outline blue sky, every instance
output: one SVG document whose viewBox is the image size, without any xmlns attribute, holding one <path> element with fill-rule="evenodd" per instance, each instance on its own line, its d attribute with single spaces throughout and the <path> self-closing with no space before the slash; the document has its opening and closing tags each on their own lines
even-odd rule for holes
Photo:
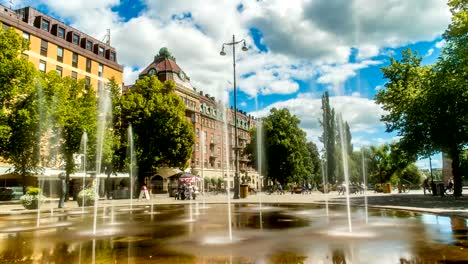
<svg viewBox="0 0 468 264">
<path fill-rule="evenodd" d="M 320 100 L 323 91 L 330 91 L 332 105 L 349 122 L 355 147 L 381 144 L 396 139 L 396 134 L 388 134 L 379 119 L 383 111 L 373 100 L 376 91 L 385 84 L 380 71 L 381 67 L 388 65 L 390 56 L 399 58 L 402 50 L 408 48 L 415 50 L 424 58 L 423 62 L 429 64 L 435 61 L 444 45 L 441 36 L 450 21 L 450 12 L 444 0 L 348 0 L 271 0 L 267 1 L 239 0 L 220 1 L 216 0 L 98 0 L 21 0 L 14 0 L 15 7 L 33 6 L 99 39 L 103 39 L 107 28 L 111 28 L 111 44 L 117 48 L 119 63 L 124 65 L 125 84 L 130 84 L 134 82 L 139 72 L 147 66 L 161 47 L 168 47 L 195 87 L 219 98 L 228 98 L 232 102 L 232 52 L 227 49 L 227 56 L 218 56 L 222 43 L 232 40 L 233 33 L 239 39 L 245 39 L 249 47 L 248 53 L 237 50 L 238 107 L 257 116 L 266 115 L 271 107 L 286 107 L 303 121 L 301 125 L 310 139 L 321 147 L 317 137 L 322 133 L 318 121 L 321 115 Z M 434 167 L 440 167 L 440 155 L 434 159 Z M 421 167 L 427 167 L 428 162 L 423 160 L 417 164 Z M 3 5 L 10 6 L 9 1 L 3 0 Z"/>
</svg>

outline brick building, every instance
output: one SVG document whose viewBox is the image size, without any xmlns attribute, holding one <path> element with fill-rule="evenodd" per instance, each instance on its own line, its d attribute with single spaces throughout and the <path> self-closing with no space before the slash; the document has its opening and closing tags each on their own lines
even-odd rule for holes
<svg viewBox="0 0 468 264">
<path fill-rule="evenodd" d="M 155 75 L 162 81 L 173 80 L 176 86 L 176 92 L 182 99 L 186 107 L 186 118 L 192 123 L 196 137 L 196 141 L 190 162 L 190 171 L 194 174 L 204 177 L 217 178 L 223 178 L 226 182 L 229 174 L 231 177 L 231 186 L 233 186 L 233 178 L 235 169 L 234 134 L 234 112 L 232 108 L 228 108 L 214 97 L 199 90 L 192 86 L 188 75 L 177 65 L 176 60 L 168 51 L 166 48 L 162 48 L 152 62 L 140 73 L 140 77 Z M 255 118 L 242 111 L 238 111 L 237 118 L 239 152 L 240 154 L 250 140 L 249 130 L 255 125 Z M 240 177 L 249 176 L 251 180 L 249 183 L 258 188 L 260 183 L 258 173 L 249 165 L 247 157 L 239 154 L 239 164 Z M 166 192 L 169 181 L 164 175 L 159 178 L 162 185 L 162 189 Z M 227 129 L 227 135 L 226 132 L 224 117 L 227 113 L 228 124 Z"/>
</svg>

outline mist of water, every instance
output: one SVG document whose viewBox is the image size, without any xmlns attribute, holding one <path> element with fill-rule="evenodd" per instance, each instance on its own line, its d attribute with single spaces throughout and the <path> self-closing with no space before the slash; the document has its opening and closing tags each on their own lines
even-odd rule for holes
<svg viewBox="0 0 468 264">
<path fill-rule="evenodd" d="M 262 171 L 263 159 L 263 128 L 263 123 L 261 119 L 257 119 L 256 127 L 257 137 L 257 143 L 256 141 L 257 149 L 257 167 L 259 175 L 260 182 L 259 186 L 262 187 L 263 183 Z M 262 206 L 262 194 L 261 189 L 258 193 L 259 203 L 260 211 L 259 209 L 260 217 L 260 228 L 263 229 L 263 225 Z"/>
<path fill-rule="evenodd" d="M 347 140 L 345 132 L 343 125 L 344 124 L 342 118 L 341 114 L 339 114 L 338 117 L 338 122 L 340 134 L 341 149 L 343 166 L 346 190 L 346 202 L 347 208 L 348 222 L 348 226 L 349 232 L 352 232 L 351 209 L 350 208 L 349 187 L 349 170 L 348 159 L 347 144 Z"/>
<path fill-rule="evenodd" d="M 228 226 L 229 238 L 231 242 L 232 240 L 232 224 L 231 207 L 230 186 L 231 177 L 230 172 L 230 149 L 229 130 L 228 113 L 229 113 L 228 107 L 224 107 L 224 134 L 225 152 L 226 160 L 225 164 L 227 173 L 227 190 L 228 212 Z"/>
<path fill-rule="evenodd" d="M 80 143 L 83 155 L 83 168 L 82 186 L 82 190 L 84 190 L 86 186 L 85 187 L 86 177 L 86 171 L 87 151 L 87 145 L 88 139 L 86 130 L 82 135 L 81 139 L 81 143 Z M 83 194 L 82 201 L 82 213 L 84 213 L 84 209 L 85 197 Z"/>
<path fill-rule="evenodd" d="M 323 189 L 325 197 L 325 205 L 327 219 L 329 217 L 329 213 L 328 198 L 328 181 L 325 174 L 324 163 L 322 160 L 321 165 L 322 177 L 323 185 Z"/>
<path fill-rule="evenodd" d="M 201 142 L 200 146 L 201 150 L 201 174 L 202 184 L 202 188 L 203 198 L 202 196 L 203 202 L 204 207 L 205 205 L 205 190 L 204 181 L 205 183 L 204 176 L 204 167 L 205 153 L 206 135 L 204 131 L 202 129 L 201 134 Z"/>
<path fill-rule="evenodd" d="M 135 168 L 136 162 L 134 152 L 133 131 L 132 126 L 133 125 L 129 124 L 128 131 L 128 142 L 129 152 L 128 150 L 129 156 L 129 161 L 130 159 L 129 168 L 130 189 L 130 210 L 132 213 L 133 207 L 133 198 L 134 184 Z"/>
<path fill-rule="evenodd" d="M 365 222 L 368 223 L 368 207 L 367 190 L 367 180 L 366 173 L 365 160 L 365 156 L 364 151 L 365 150 L 361 149 L 362 159 L 362 173 L 364 188 L 364 195 L 365 213 Z"/>
<path fill-rule="evenodd" d="M 38 105 L 38 112 L 39 116 L 38 125 L 36 133 L 38 140 L 39 147 L 38 156 L 39 154 L 38 160 L 40 161 L 40 165 L 43 170 L 44 164 L 44 160 L 42 156 L 46 154 L 41 153 L 43 148 L 42 147 L 46 148 L 45 152 L 49 152 L 49 143 L 47 139 L 46 146 L 42 146 L 42 137 L 43 133 L 48 127 L 48 123 L 45 106 L 46 105 L 45 98 L 42 85 L 38 80 L 36 86 Z M 42 197 L 43 193 L 44 181 L 44 177 L 38 176 L 38 182 L 39 192 L 37 196 Z M 38 200 L 37 216 L 36 221 L 36 226 L 38 227 L 40 226 L 41 212 L 41 200 Z"/>
<path fill-rule="evenodd" d="M 93 232 L 94 236 L 96 234 L 97 224 L 97 214 L 99 198 L 99 177 L 101 173 L 101 169 L 103 152 L 103 146 L 105 138 L 105 131 L 107 127 L 108 119 L 111 113 L 111 102 L 109 92 L 107 89 L 99 89 L 99 101 L 98 106 L 97 131 L 96 140 L 97 138 L 96 157 L 96 177 L 94 187 L 95 194 L 94 207 Z"/>
</svg>

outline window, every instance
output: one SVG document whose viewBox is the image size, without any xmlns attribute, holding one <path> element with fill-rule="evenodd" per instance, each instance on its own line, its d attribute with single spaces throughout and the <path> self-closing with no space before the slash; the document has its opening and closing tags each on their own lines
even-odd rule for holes
<svg viewBox="0 0 468 264">
<path fill-rule="evenodd" d="M 47 31 L 49 31 L 49 26 L 50 24 L 48 20 L 44 20 L 43 18 L 41 25 L 41 29 Z"/>
<path fill-rule="evenodd" d="M 62 74 L 63 70 L 62 67 L 58 66 L 56 66 L 56 70 L 60 77 L 61 76 L 62 78 Z"/>
<path fill-rule="evenodd" d="M 58 46 L 57 49 L 57 61 L 62 62 L 63 62 L 63 55 L 64 51 L 62 47 Z"/>
<path fill-rule="evenodd" d="M 87 40 L 86 43 L 86 49 L 92 51 L 92 49 L 93 43 L 89 40 Z"/>
<path fill-rule="evenodd" d="M 39 65 L 39 70 L 42 72 L 46 72 L 46 62 L 42 60 L 40 60 Z"/>
<path fill-rule="evenodd" d="M 72 66 L 76 68 L 77 66 L 78 68 L 78 55 L 77 53 L 73 53 L 72 56 Z"/>
<path fill-rule="evenodd" d="M 47 56 L 48 44 L 48 42 L 44 40 L 41 40 L 41 47 L 40 54 L 43 56 Z"/>
<path fill-rule="evenodd" d="M 90 86 L 90 78 L 91 77 L 87 76 L 85 78 L 85 89 L 88 90 L 89 90 Z"/>
<path fill-rule="evenodd" d="M 79 45 L 79 39 L 80 39 L 79 35 L 75 34 L 73 34 L 72 39 L 72 43 L 78 45 Z"/>
<path fill-rule="evenodd" d="M 91 71 L 91 59 L 87 58 L 86 61 L 86 72 L 90 73 Z"/>
<path fill-rule="evenodd" d="M 98 51 L 98 55 L 100 56 L 104 56 L 104 48 L 103 47 L 99 47 Z"/>
<path fill-rule="evenodd" d="M 61 27 L 58 27 L 57 36 L 63 39 L 64 37 L 65 39 L 65 29 Z"/>
<path fill-rule="evenodd" d="M 115 61 L 115 52 L 110 52 L 110 58 L 108 58 L 112 61 Z"/>
<path fill-rule="evenodd" d="M 99 77 L 103 77 L 103 66 L 104 65 L 100 64 L 98 66 L 98 75 Z"/>
<path fill-rule="evenodd" d="M 26 40 L 30 40 L 30 34 L 26 32 L 23 32 L 22 34 L 23 38 L 28 39 Z"/>
<path fill-rule="evenodd" d="M 71 73 L 71 78 L 75 80 L 77 80 L 77 72 L 73 71 Z"/>
</svg>

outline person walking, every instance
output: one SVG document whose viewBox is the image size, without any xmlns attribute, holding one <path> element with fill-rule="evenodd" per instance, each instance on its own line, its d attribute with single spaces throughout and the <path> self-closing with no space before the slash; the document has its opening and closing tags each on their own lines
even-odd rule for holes
<svg viewBox="0 0 468 264">
<path fill-rule="evenodd" d="M 143 184 L 140 190 L 140 194 L 138 200 L 139 202 L 142 199 L 150 200 L 151 198 L 147 188 L 146 184 Z"/>
</svg>

